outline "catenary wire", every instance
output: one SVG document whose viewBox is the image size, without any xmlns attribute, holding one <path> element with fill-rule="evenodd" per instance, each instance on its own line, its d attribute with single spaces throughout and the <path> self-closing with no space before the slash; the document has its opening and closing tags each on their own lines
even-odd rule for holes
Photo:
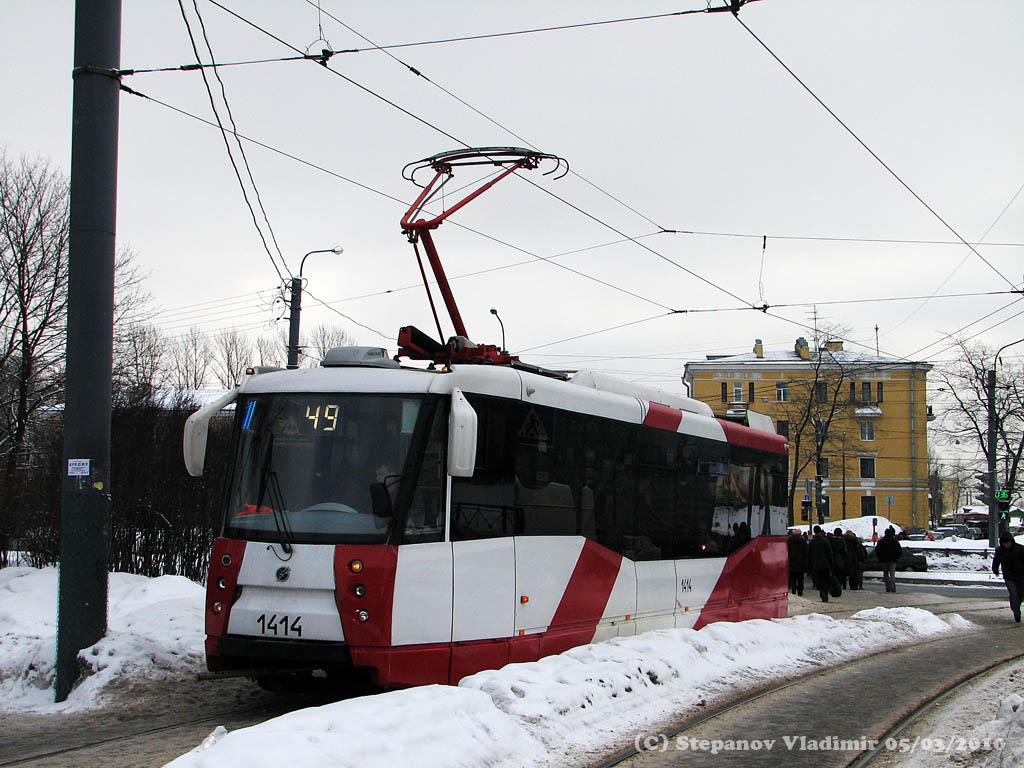
<svg viewBox="0 0 1024 768">
<path fill-rule="evenodd" d="M 278 257 L 284 267 L 286 273 L 291 274 L 289 267 L 279 245 L 274 231 L 269 219 L 245 152 L 244 146 L 237 136 L 237 128 L 226 92 L 226 87 L 218 70 L 214 68 L 213 73 L 219 85 L 222 99 L 231 125 L 233 135 L 244 165 L 259 208 Z M 215 62 L 215 58 L 203 18 L 199 10 L 198 0 L 193 0 L 193 4 L 209 56 L 211 62 Z"/>
<path fill-rule="evenodd" d="M 967 253 L 947 276 L 936 288 L 930 297 L 926 299 L 903 319 L 892 328 L 887 330 L 887 335 L 892 333 L 917 314 L 949 281 L 956 274 L 971 255 Z M 979 247 L 1024 190 L 1023 183 L 977 241 L 974 247 Z"/>
<path fill-rule="evenodd" d="M 333 70 L 330 70 L 335 74 L 340 76 L 347 81 L 351 82 L 372 95 L 383 100 L 387 103 L 397 108 L 403 112 L 413 117 L 419 121 L 431 127 L 452 139 L 460 143 L 464 146 L 468 146 L 463 142 L 461 142 L 446 132 L 440 129 L 415 115 L 414 115 L 403 108 L 395 104 L 389 100 L 379 95 L 355 82 L 341 74 Z M 239 19 L 267 35 L 287 46 L 298 53 L 300 51 L 271 33 L 248 20 L 231 10 L 216 2 L 216 0 L 211 0 L 211 2 L 224 10 Z M 803 328 L 810 330 L 811 327 L 793 320 L 777 315 L 772 315 L 785 321 Z M 669 259 L 665 259 L 680 268 L 690 272 L 690 271 L 673 261 Z M 562 199 L 547 190 L 543 190 L 561 200 Z M 743 300 L 727 291 L 725 291 L 742 302 Z M 652 249 L 647 249 L 650 250 L 660 257 L 661 257 L 661 254 L 657 254 L 657 252 Z M 571 206 L 584 213 L 582 210 L 575 206 Z M 862 346 L 867 346 L 865 345 L 861 345 L 857 342 L 850 342 Z M 573 205 L 567 201 L 563 201 L 570 205 Z M 708 281 L 710 285 L 715 285 L 709 281 Z M 331 69 L 330 68 L 325 65 L 325 68 Z M 953 234 L 957 234 L 955 230 Z M 595 219 L 597 221 L 601 221 L 596 219 Z"/>
<path fill-rule="evenodd" d="M 226 130 L 221 120 L 211 88 L 205 73 L 201 70 L 205 87 L 213 114 L 225 145 L 231 165 L 242 192 L 245 203 L 251 215 L 253 223 L 257 230 L 264 248 L 279 278 L 284 279 L 282 272 L 270 249 L 265 236 L 260 226 L 241 175 L 231 149 Z M 178 0 L 178 4 L 197 62 L 201 62 L 201 57 L 184 6 L 183 0 Z"/>
<path fill-rule="evenodd" d="M 467 231 L 556 267 L 572 273 L 621 293 L 670 311 L 673 309 L 667 305 L 581 271 L 551 260 L 555 257 L 545 257 L 456 221 L 450 220 L 453 225 Z M 239 133 L 240 138 L 275 153 L 342 180 L 387 199 L 404 205 L 406 201 L 345 176 L 341 174 L 255 139 Z M 217 125 L 201 117 L 122 84 L 120 88 L 127 93 L 152 102 L 197 121 L 213 127 Z M 635 241 L 639 237 L 646 237 L 650 234 L 624 238 Z"/>
<path fill-rule="evenodd" d="M 836 122 L 880 164 L 901 185 L 916 199 L 948 230 L 956 237 L 959 242 L 966 246 L 994 272 L 1014 289 L 1016 286 L 967 241 L 934 209 L 919 195 L 877 154 L 820 98 L 811 90 L 809 86 L 764 43 L 740 18 L 738 14 L 733 14 L 736 20 L 789 75 L 823 108 L 831 115 Z"/>
<path fill-rule="evenodd" d="M 338 76 L 376 98 L 397 109 L 408 116 L 451 139 L 463 147 L 470 147 L 467 143 L 421 117 L 337 71 L 330 68 L 325 62 L 324 69 Z M 585 216 L 624 237 L 630 237 L 614 227 L 527 178 L 518 176 L 522 180 L 565 204 Z M 750 304 L 723 287 L 668 258 L 642 243 L 637 244 L 662 259 L 744 304 Z M 223 5 L 216 0 L 208 0 L 214 5 L 275 40 L 301 54 L 299 49 L 270 32 Z"/>
</svg>

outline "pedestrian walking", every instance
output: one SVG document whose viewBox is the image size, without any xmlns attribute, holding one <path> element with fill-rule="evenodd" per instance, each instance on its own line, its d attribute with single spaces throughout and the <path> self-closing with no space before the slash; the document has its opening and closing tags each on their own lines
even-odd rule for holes
<svg viewBox="0 0 1024 768">
<path fill-rule="evenodd" d="M 853 531 L 847 530 L 844 537 L 847 548 L 847 574 L 851 590 L 863 590 L 863 569 L 867 557 L 866 550 L 863 544 Z"/>
<path fill-rule="evenodd" d="M 993 574 L 999 575 L 1001 569 L 1004 582 L 1008 592 L 1009 602 L 1014 619 L 1017 623 L 1021 623 L 1021 605 L 1024 594 L 1024 545 L 1018 544 L 1009 533 L 1005 533 L 1000 536 L 1000 543 L 995 552 L 992 565 Z"/>
<path fill-rule="evenodd" d="M 890 526 L 886 530 L 884 535 L 877 545 L 875 551 L 876 558 L 883 567 L 883 579 L 887 592 L 896 592 L 895 573 L 896 564 L 902 555 L 902 547 L 895 535 L 895 529 Z"/>
<path fill-rule="evenodd" d="M 833 551 L 829 539 L 819 526 L 814 526 L 814 536 L 809 543 L 808 552 L 811 569 L 815 586 L 817 587 L 822 601 L 829 602 L 829 589 L 834 566 Z"/>
<path fill-rule="evenodd" d="M 804 588 L 804 574 L 808 566 L 808 542 L 798 530 L 791 530 L 788 535 L 787 544 L 789 563 L 789 592 L 802 597 Z"/>
<path fill-rule="evenodd" d="M 841 589 L 847 588 L 847 560 L 846 553 L 847 549 L 841 528 L 836 528 L 828 538 L 832 550 L 833 558 L 833 574 Z"/>
</svg>

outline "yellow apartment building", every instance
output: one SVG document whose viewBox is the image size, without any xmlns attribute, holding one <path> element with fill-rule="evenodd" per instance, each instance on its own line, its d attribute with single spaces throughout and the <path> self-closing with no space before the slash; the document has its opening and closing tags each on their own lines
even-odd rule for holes
<svg viewBox="0 0 1024 768">
<path fill-rule="evenodd" d="M 802 506 L 807 478 L 814 481 L 820 470 L 826 523 L 866 515 L 881 515 L 904 527 L 928 528 L 929 500 L 927 457 L 927 423 L 932 417 L 926 401 L 926 376 L 932 365 L 844 349 L 842 341 L 826 341 L 817 350 L 800 337 L 791 350 L 766 351 L 758 338 L 751 353 L 736 355 L 708 355 L 706 360 L 686 363 L 683 381 L 691 396 L 709 404 L 719 417 L 742 419 L 748 409 L 772 417 L 777 432 L 790 439 L 791 518 L 795 524 L 809 521 Z"/>
</svg>

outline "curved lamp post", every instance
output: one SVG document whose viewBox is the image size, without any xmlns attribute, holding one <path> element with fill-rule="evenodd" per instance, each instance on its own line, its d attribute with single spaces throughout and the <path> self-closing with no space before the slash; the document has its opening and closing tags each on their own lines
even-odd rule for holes
<svg viewBox="0 0 1024 768">
<path fill-rule="evenodd" d="M 289 327 L 289 340 L 287 352 L 287 369 L 298 369 L 299 336 L 299 320 L 301 308 L 302 274 L 305 262 L 309 255 L 320 253 L 330 253 L 339 254 L 343 253 L 343 248 L 339 246 L 331 249 L 318 249 L 307 252 L 300 262 L 300 267 L 298 277 L 292 277 L 290 281 L 290 304 Z"/>
</svg>

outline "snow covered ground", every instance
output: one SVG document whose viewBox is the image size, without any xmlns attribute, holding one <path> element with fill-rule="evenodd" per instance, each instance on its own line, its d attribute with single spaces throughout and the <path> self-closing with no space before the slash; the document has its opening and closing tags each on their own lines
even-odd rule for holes
<svg viewBox="0 0 1024 768">
<path fill-rule="evenodd" d="M 968 628 L 970 623 L 956 615 L 943 619 L 916 608 L 875 608 L 841 621 L 817 614 L 778 620 L 712 624 L 699 631 L 685 629 L 661 630 L 577 648 L 536 662 L 509 665 L 500 670 L 482 672 L 462 680 L 458 687 L 432 686 L 355 699 L 298 711 L 234 733 L 215 732 L 200 747 L 168 764 L 174 768 L 203 768 L 223 765 L 276 766 L 284 759 L 307 766 L 349 765 L 387 766 L 414 761 L 421 766 L 533 766 L 585 764 L 613 751 L 638 744 L 658 724 L 699 709 L 718 696 L 913 640 Z"/>
<path fill-rule="evenodd" d="M 113 689 L 123 696 L 126 688 L 151 681 L 171 681 L 194 677 L 203 665 L 204 619 L 204 588 L 180 576 L 165 576 L 155 579 L 120 573 L 110 573 L 108 634 L 94 646 L 78 654 L 83 673 L 80 683 L 64 703 L 54 703 L 54 661 L 56 653 L 56 614 L 57 568 L 0 568 L 0 709 L 42 712 L 74 711 L 103 705 Z"/>
<path fill-rule="evenodd" d="M 847 620 L 812 614 L 779 620 L 713 624 L 699 631 L 684 629 L 662 630 L 573 649 L 564 654 L 467 677 L 457 686 L 429 686 L 348 700 L 297 711 L 236 732 L 214 731 L 203 744 L 168 764 L 177 768 L 243 764 L 251 767 L 302 764 L 308 767 L 348 765 L 499 766 L 583 764 L 638 743 L 661 724 L 700 709 L 716 698 L 903 643 L 969 628 L 971 624 L 958 616 L 940 618 L 918 608 L 865 609 Z M 0 709 L 52 713 L 94 707 L 124 699 L 145 687 L 154 688 L 192 677 L 202 666 L 203 589 L 180 577 L 149 578 L 111 573 L 109 634 L 79 657 L 86 675 L 65 704 L 52 704 L 56 569 L 7 568 L 0 571 Z"/>
</svg>

